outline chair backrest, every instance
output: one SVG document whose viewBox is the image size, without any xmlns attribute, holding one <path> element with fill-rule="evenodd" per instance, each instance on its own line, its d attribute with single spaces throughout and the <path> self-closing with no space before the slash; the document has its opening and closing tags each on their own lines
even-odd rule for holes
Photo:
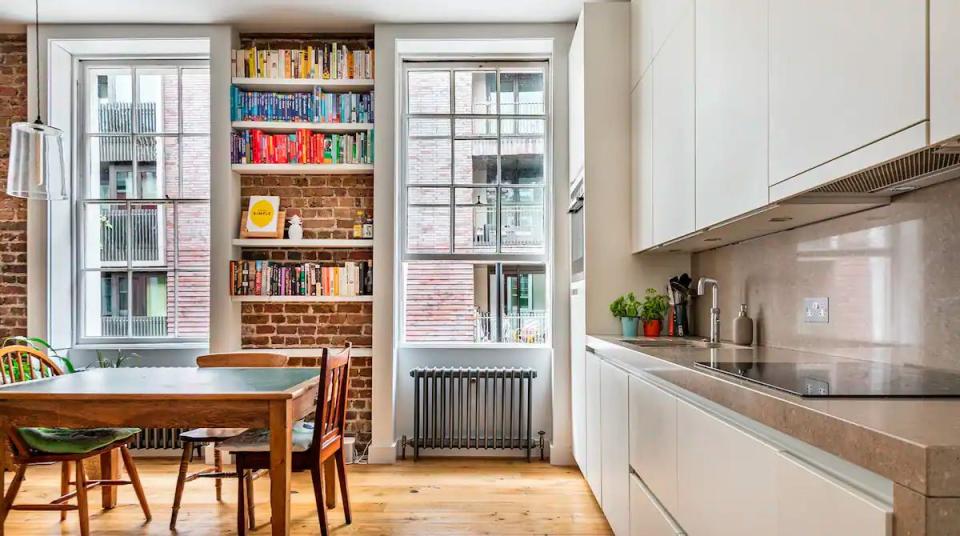
<svg viewBox="0 0 960 536">
<path fill-rule="evenodd" d="M 8 384 L 61 375 L 63 371 L 52 360 L 41 352 L 33 348 L 19 345 L 0 347 L 0 385 Z"/>
<path fill-rule="evenodd" d="M 236 352 L 238 353 L 221 353 L 202 355 L 196 358 L 197 366 L 201 368 L 216 367 L 282 367 L 286 366 L 289 359 L 287 355 L 275 353 Z"/>
<path fill-rule="evenodd" d="M 324 445 L 343 436 L 349 379 L 351 343 L 347 343 L 345 347 L 333 355 L 324 347 L 322 359 L 321 387 L 317 402 L 317 406 L 314 424 L 314 435 L 311 448 L 320 450 Z"/>
</svg>

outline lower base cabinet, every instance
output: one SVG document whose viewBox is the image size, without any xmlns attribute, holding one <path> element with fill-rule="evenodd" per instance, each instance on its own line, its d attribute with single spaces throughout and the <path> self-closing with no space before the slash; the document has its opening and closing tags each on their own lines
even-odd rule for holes
<svg viewBox="0 0 960 536">
<path fill-rule="evenodd" d="M 684 536 L 685 534 L 641 480 L 636 475 L 630 474 L 630 536 Z"/>
<path fill-rule="evenodd" d="M 602 459 L 601 422 L 602 418 L 601 401 L 601 360 L 599 356 L 588 348 L 585 354 L 585 365 L 584 369 L 585 383 L 585 409 L 586 421 L 585 425 L 586 435 L 586 470 L 585 475 L 589 485 L 598 504 L 602 504 Z"/>
<path fill-rule="evenodd" d="M 625 371 L 604 361 L 601 365 L 601 421 L 602 509 L 614 533 L 618 536 L 624 536 L 629 533 L 630 519 L 629 444 L 625 425 L 628 421 L 628 376 Z"/>
</svg>

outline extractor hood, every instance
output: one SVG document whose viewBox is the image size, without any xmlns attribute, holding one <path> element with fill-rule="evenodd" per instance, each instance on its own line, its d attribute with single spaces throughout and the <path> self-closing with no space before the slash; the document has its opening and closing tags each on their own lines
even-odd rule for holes
<svg viewBox="0 0 960 536">
<path fill-rule="evenodd" d="M 711 226 L 649 250 L 649 252 L 697 252 L 716 248 L 889 204 L 894 196 L 960 177 L 960 136 L 940 143 L 934 144 L 839 178 L 809 191 L 776 202 L 741 216 Z"/>
</svg>

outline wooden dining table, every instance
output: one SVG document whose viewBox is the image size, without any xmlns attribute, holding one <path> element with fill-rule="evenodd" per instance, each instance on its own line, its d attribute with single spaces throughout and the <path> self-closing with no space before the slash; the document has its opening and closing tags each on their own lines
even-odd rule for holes
<svg viewBox="0 0 960 536">
<path fill-rule="evenodd" d="M 272 535 L 288 535 L 290 530 L 292 423 L 315 410 L 322 370 L 317 368 L 128 368 L 96 369 L 0 387 L 0 490 L 4 489 L 4 470 L 7 454 L 6 434 L 8 427 L 43 427 L 86 428 L 109 427 L 180 428 L 218 427 L 270 428 L 270 463 Z M 324 470 L 327 490 L 335 486 L 335 475 Z M 7 510 L 0 492 L 0 515 Z M 0 536 L 4 526 L 0 522 Z"/>
</svg>

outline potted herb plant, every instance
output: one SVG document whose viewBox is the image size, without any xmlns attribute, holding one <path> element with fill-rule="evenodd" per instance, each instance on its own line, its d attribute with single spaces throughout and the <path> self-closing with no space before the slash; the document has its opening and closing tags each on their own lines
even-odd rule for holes
<svg viewBox="0 0 960 536">
<path fill-rule="evenodd" d="M 637 337 L 640 304 L 637 300 L 633 292 L 627 294 L 619 297 L 610 304 L 609 308 L 614 317 L 619 318 L 621 322 L 622 337 L 626 338 Z"/>
<path fill-rule="evenodd" d="M 645 296 L 639 306 L 639 315 L 640 319 L 643 323 L 643 331 L 645 336 L 650 337 L 656 337 L 660 334 L 662 320 L 667 312 L 669 307 L 669 302 L 667 296 L 659 293 L 654 288 L 647 288 Z"/>
</svg>

